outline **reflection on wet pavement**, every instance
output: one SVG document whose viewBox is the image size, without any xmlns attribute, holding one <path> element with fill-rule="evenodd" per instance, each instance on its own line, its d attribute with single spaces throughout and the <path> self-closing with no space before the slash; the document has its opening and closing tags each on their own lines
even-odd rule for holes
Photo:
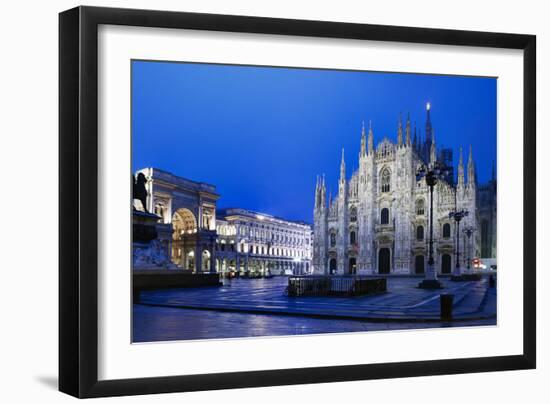
<svg viewBox="0 0 550 404">
<path fill-rule="evenodd" d="M 142 301 L 151 304 L 165 304 L 172 307 L 158 307 L 143 305 L 133 305 L 133 341 L 137 342 L 224 338 L 313 334 L 345 332 L 393 330 L 485 325 L 496 325 L 496 318 L 451 323 L 445 322 L 376 322 L 360 320 L 315 318 L 304 316 L 294 316 L 274 314 L 255 314 L 240 312 L 226 312 L 215 310 L 198 310 L 187 308 L 176 308 L 183 303 L 204 308 L 210 305 L 232 305 L 236 307 L 260 306 L 270 308 L 282 307 L 286 310 L 302 310 L 309 307 L 335 313 L 370 309 L 387 310 L 416 310 L 420 313 L 432 311 L 438 306 L 438 300 L 433 300 L 434 296 L 438 297 L 439 291 L 427 291 L 413 288 L 419 279 L 413 278 L 388 279 L 391 292 L 385 295 L 359 298 L 307 298 L 303 299 L 289 298 L 284 295 L 285 277 L 269 279 L 236 279 L 219 288 L 206 288 L 163 290 L 144 292 Z M 448 285 L 448 290 L 452 289 L 464 295 L 460 304 L 464 309 L 478 305 L 486 289 L 483 283 L 475 284 L 456 283 Z M 459 290 L 471 290 L 468 294 Z"/>
</svg>

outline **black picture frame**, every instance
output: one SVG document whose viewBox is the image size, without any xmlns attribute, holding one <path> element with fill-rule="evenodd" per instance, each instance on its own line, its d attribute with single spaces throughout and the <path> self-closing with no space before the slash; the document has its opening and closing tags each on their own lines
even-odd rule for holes
<svg viewBox="0 0 550 404">
<path fill-rule="evenodd" d="M 417 28 L 347 23 L 158 11 L 86 7 L 78 7 L 59 14 L 59 288 L 59 391 L 81 398 L 284 385 L 495 371 L 536 368 L 536 77 L 536 36 L 528 35 Z M 98 381 L 98 180 L 98 28 L 99 24 L 169 28 L 350 39 L 517 49 L 523 50 L 524 69 L 523 112 L 524 171 L 523 206 L 523 351 L 521 355 L 306 368 Z"/>
</svg>

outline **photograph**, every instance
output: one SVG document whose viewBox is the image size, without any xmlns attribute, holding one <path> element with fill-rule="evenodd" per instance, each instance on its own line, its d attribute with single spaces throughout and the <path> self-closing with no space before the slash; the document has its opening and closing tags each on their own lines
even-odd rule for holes
<svg viewBox="0 0 550 404">
<path fill-rule="evenodd" d="M 550 376 L 550 325 L 544 308 L 550 307 L 550 272 L 544 269 L 544 251 L 550 243 L 550 202 L 545 153 L 550 150 L 550 124 L 544 112 L 550 110 L 550 24 L 542 2 L 478 2 L 453 6 L 436 0 L 381 2 L 340 1 L 336 2 L 224 0 L 148 1 L 94 0 L 88 6 L 70 0 L 48 1 L 3 3 L 3 116 L 3 263 L 1 364 L 4 378 L 0 399 L 4 403 L 70 404 L 76 399 L 108 399 L 110 403 L 331 404 L 360 400 L 405 404 L 546 401 Z"/>
<path fill-rule="evenodd" d="M 128 207 L 132 217 L 132 343 L 171 341 L 308 335 L 315 334 L 431 329 L 430 333 L 449 327 L 497 326 L 497 77 L 224 64 L 131 59 L 131 171 L 132 199 Z"/>
</svg>

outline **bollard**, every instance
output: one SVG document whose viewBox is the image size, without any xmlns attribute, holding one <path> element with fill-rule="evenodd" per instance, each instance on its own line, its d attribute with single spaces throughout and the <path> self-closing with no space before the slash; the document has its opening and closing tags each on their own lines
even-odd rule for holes
<svg viewBox="0 0 550 404">
<path fill-rule="evenodd" d="M 453 294 L 440 294 L 440 315 L 442 320 L 448 320 L 452 319 L 453 302 L 454 296 Z"/>
<path fill-rule="evenodd" d="M 490 288 L 494 288 L 495 286 L 495 282 L 496 284 L 495 280 L 494 275 L 491 274 L 489 277 L 489 286 Z"/>
</svg>

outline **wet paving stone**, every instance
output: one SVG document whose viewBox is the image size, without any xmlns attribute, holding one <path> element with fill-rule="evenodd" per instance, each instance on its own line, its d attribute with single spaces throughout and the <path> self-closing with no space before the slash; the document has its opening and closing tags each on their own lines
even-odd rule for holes
<svg viewBox="0 0 550 404">
<path fill-rule="evenodd" d="M 254 314 L 157 307 L 134 305 L 133 342 L 144 342 L 213 339 L 299 335 L 352 332 L 398 330 L 451 327 L 452 326 L 469 326 L 494 325 L 496 320 L 492 319 L 455 323 L 431 323 L 413 322 L 409 323 L 395 322 L 368 322 L 352 320 L 334 320 L 275 315 L 260 315 Z"/>
<path fill-rule="evenodd" d="M 457 326 L 496 325 L 496 289 L 489 289 L 487 279 L 480 282 L 452 282 L 442 279 L 445 289 L 436 291 L 425 290 L 416 288 L 420 278 L 388 278 L 388 293 L 381 295 L 344 298 L 325 297 L 291 298 L 284 295 L 287 282 L 287 277 L 277 277 L 269 279 L 235 279 L 225 282 L 224 286 L 203 288 L 148 291 L 142 293 L 142 304 L 134 305 L 133 322 L 133 342 L 223 338 L 315 334 L 346 332 L 396 330 Z M 463 321 L 455 322 L 432 321 L 439 315 L 439 296 L 442 292 L 455 294 L 454 315 Z"/>
</svg>

